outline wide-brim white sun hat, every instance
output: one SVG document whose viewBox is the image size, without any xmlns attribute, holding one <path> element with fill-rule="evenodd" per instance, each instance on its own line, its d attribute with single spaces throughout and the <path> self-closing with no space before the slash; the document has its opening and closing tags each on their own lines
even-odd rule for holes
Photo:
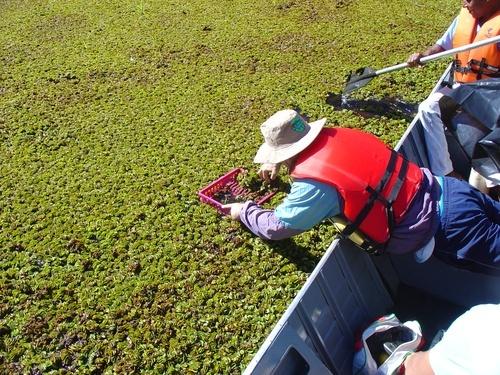
<svg viewBox="0 0 500 375">
<path fill-rule="evenodd" d="M 326 117 L 317 121 L 309 123 L 302 118 L 296 110 L 287 109 L 279 111 L 266 120 L 261 126 L 261 131 L 264 137 L 265 142 L 261 145 L 254 158 L 254 163 L 271 163 L 276 164 L 291 158 L 306 149 L 316 138 L 326 123 Z"/>
</svg>

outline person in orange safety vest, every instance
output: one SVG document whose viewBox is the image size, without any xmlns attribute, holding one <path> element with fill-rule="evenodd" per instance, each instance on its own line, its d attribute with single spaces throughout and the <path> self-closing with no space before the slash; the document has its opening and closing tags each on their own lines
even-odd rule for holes
<svg viewBox="0 0 500 375">
<path fill-rule="evenodd" d="M 462 9 L 441 38 L 432 46 L 422 53 L 415 53 L 410 56 L 407 61 L 410 66 L 418 66 L 421 58 L 430 55 L 478 41 L 500 35 L 500 0 L 464 0 Z M 440 106 L 440 101 L 443 96 L 450 92 L 451 88 L 443 87 L 440 91 L 433 94 L 419 105 L 419 118 L 423 126 L 429 158 L 430 169 L 434 175 L 449 175 L 461 178 L 454 170 L 448 150 Z M 461 84 L 473 82 L 477 80 L 500 77 L 500 43 L 494 43 L 457 54 L 453 63 L 454 83 L 454 88 Z M 473 169 L 470 180 L 472 184 L 486 193 L 492 188 L 499 185 L 499 181 L 493 177 L 497 174 L 479 176 Z"/>
</svg>

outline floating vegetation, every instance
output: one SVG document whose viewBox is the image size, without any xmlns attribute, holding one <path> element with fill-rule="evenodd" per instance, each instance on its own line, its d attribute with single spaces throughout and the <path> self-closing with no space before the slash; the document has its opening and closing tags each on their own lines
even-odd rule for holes
<svg viewBox="0 0 500 375">
<path fill-rule="evenodd" d="M 273 113 L 284 108 L 298 108 L 312 120 L 327 116 L 331 125 L 365 129 L 394 145 L 408 124 L 404 117 L 366 116 L 325 103 L 327 92 L 341 92 L 347 72 L 361 66 L 387 66 L 403 61 L 412 52 L 434 43 L 460 8 L 456 1 L 323 1 L 158 1 L 8 1 L 0 2 L 0 372 L 16 374 L 103 373 L 231 374 L 245 368 L 333 239 L 333 229 L 324 224 L 290 240 L 270 243 L 255 238 L 237 223 L 222 219 L 213 208 L 200 203 L 196 191 L 237 165 L 255 171 L 252 159 L 262 140 L 258 126 Z M 423 100 L 444 68 L 442 64 L 430 64 L 423 69 L 404 70 L 376 80 L 362 89 L 366 98 L 394 97 L 412 104 Z M 277 193 L 268 206 L 278 205 L 284 193 Z"/>
</svg>

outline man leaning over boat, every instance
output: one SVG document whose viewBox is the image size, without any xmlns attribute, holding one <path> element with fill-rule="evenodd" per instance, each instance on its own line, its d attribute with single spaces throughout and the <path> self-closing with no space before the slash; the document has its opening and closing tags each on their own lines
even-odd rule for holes
<svg viewBox="0 0 500 375">
<path fill-rule="evenodd" d="M 413 253 L 417 262 L 424 262 L 434 255 L 453 265 L 484 273 L 500 274 L 500 203 L 483 194 L 463 180 L 432 175 L 430 171 L 406 160 L 372 135 L 355 129 L 325 128 L 326 119 L 308 123 L 295 110 L 282 110 L 272 116 L 260 126 L 265 141 L 256 154 L 254 162 L 261 164 L 259 174 L 264 179 L 275 177 L 283 164 L 287 168 L 293 180 L 290 192 L 283 202 L 273 210 L 264 209 L 251 201 L 226 205 L 233 219 L 239 220 L 252 232 L 263 239 L 278 240 L 294 236 L 308 230 L 325 219 L 332 219 L 343 224 L 342 234 L 354 240 L 362 247 L 371 252 L 385 252 L 395 254 Z"/>
</svg>

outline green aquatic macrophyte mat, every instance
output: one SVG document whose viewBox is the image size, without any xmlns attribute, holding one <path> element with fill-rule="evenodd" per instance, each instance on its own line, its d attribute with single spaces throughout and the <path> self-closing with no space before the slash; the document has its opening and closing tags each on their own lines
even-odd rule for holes
<svg viewBox="0 0 500 375">
<path fill-rule="evenodd" d="M 233 221 L 222 220 L 212 208 L 199 203 L 197 191 L 236 165 L 255 170 L 252 159 L 262 140 L 258 126 L 277 110 L 294 107 L 313 120 L 326 116 L 333 125 L 366 129 L 394 146 L 408 124 L 406 119 L 386 114 L 368 117 L 327 104 L 328 94 L 341 92 L 348 72 L 364 65 L 379 68 L 404 61 L 409 54 L 435 42 L 461 6 L 454 1 L 317 1 L 155 1 L 34 1 L 8 0 L 0 2 L 0 275 L 0 368 L 7 373 L 241 373 L 332 241 L 333 230 L 325 224 L 286 242 L 269 243 L 255 238 Z M 375 79 L 356 95 L 356 99 L 395 97 L 412 104 L 423 100 L 446 65 L 445 61 L 414 70 L 406 70 Z M 269 206 L 277 205 L 284 195 L 278 193 Z"/>
</svg>

